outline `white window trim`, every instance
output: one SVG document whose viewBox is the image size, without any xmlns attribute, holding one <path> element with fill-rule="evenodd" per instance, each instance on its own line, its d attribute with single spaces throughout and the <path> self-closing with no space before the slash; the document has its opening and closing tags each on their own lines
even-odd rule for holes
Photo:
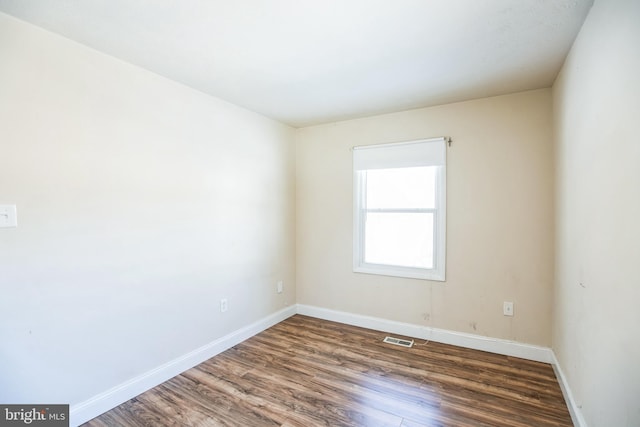
<svg viewBox="0 0 640 427">
<path fill-rule="evenodd" d="M 364 240 L 365 236 L 364 229 L 365 225 L 364 216 L 367 211 L 364 207 L 366 194 L 365 187 L 366 183 L 360 177 L 357 169 L 353 167 L 353 214 L 353 272 L 361 273 L 439 281 L 445 281 L 446 259 L 446 144 L 444 153 L 444 164 L 439 168 L 436 178 L 436 209 L 422 209 L 418 211 L 435 211 L 434 224 L 434 268 L 427 269 L 375 264 L 364 262 Z M 396 145 L 435 142 L 446 143 L 445 138 L 434 138 L 398 143 L 382 144 L 360 147 L 362 148 L 385 147 Z M 368 212 L 379 211 L 388 211 L 377 209 L 369 209 Z"/>
</svg>

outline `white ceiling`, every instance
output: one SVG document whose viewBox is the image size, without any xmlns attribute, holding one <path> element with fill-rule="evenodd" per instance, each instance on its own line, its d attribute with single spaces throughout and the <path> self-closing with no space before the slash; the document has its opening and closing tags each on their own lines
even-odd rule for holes
<svg viewBox="0 0 640 427">
<path fill-rule="evenodd" d="M 301 126 L 471 99 L 551 86 L 594 0 L 0 0 L 0 10 L 111 55 L 202 91 L 291 125 Z"/>
</svg>

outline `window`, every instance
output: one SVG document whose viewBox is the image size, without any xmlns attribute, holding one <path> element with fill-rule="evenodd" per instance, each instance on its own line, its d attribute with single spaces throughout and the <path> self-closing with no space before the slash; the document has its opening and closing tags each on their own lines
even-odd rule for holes
<svg viewBox="0 0 640 427">
<path fill-rule="evenodd" d="M 445 281 L 446 181 L 446 143 L 444 137 L 410 142 L 354 147 L 354 272 L 367 273 Z"/>
</svg>

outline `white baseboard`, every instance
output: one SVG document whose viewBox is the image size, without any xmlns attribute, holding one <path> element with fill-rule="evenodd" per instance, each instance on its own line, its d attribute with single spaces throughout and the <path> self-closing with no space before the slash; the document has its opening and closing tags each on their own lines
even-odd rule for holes
<svg viewBox="0 0 640 427">
<path fill-rule="evenodd" d="M 296 306 L 290 306 L 236 331 L 231 333 L 175 359 L 78 404 L 70 406 L 70 426 L 77 426 L 123 403 L 189 369 L 222 352 L 297 313 Z"/>
<path fill-rule="evenodd" d="M 77 426 L 123 403 L 222 352 L 297 313 L 304 315 L 351 325 L 479 350 L 552 364 L 574 423 L 578 427 L 587 427 L 581 412 L 572 395 L 566 379 L 552 350 L 548 348 L 511 341 L 440 329 L 419 325 L 394 321 L 307 305 L 298 304 L 288 307 L 177 358 L 93 397 L 70 408 L 70 426 Z"/>
<path fill-rule="evenodd" d="M 565 375 L 554 353 L 552 353 L 553 360 L 552 365 L 557 379 L 560 385 L 563 395 L 571 416 L 574 427 L 587 427 L 587 424 L 582 414 L 582 412 L 573 395 L 569 386 Z"/>
<path fill-rule="evenodd" d="M 551 364 L 561 389 L 573 422 L 576 427 L 588 427 L 581 410 L 574 398 L 566 378 L 552 349 L 544 347 L 520 343 L 511 341 L 434 328 L 413 324 L 394 321 L 307 305 L 298 304 L 296 313 L 327 320 L 422 339 L 464 347 Z"/>
<path fill-rule="evenodd" d="M 551 364 L 561 389 L 573 422 L 576 427 L 588 427 L 581 410 L 574 398 L 566 378 L 554 353 L 550 348 L 526 344 L 505 340 L 411 324 L 312 306 L 298 304 L 296 313 L 327 320 L 417 338 L 428 340 L 505 355 Z"/>
<path fill-rule="evenodd" d="M 298 304 L 297 313 L 313 317 L 386 332 L 448 344 L 510 356 L 547 363 L 553 363 L 553 353 L 549 348 L 500 339 L 465 333 L 446 330 L 420 325 L 400 322 L 312 306 Z"/>
</svg>

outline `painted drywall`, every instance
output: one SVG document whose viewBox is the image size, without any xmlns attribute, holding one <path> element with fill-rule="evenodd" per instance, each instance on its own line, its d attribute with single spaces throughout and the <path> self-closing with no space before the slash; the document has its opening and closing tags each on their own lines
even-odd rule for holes
<svg viewBox="0 0 640 427">
<path fill-rule="evenodd" d="M 587 426 L 640 426 L 640 310 L 640 280 L 638 274 L 640 255 L 640 95 L 640 3 L 636 0 L 598 0 L 592 8 L 553 88 L 553 97 L 557 164 L 556 221 L 557 227 L 555 304 L 553 330 L 553 349 L 562 367 L 582 416 Z"/>
<path fill-rule="evenodd" d="M 293 129 L 130 65 L 0 13 L 0 203 L 17 204 L 18 228 L 0 230 L 0 403 L 78 403 L 279 310 L 295 303 L 294 264 L 295 182 Z M 219 299 L 228 298 L 228 312 L 220 313 Z M 284 280 L 284 293 L 276 294 L 276 281 Z"/>
<path fill-rule="evenodd" d="M 553 271 L 553 183 L 551 90 L 539 90 L 298 129 L 296 139 L 297 295 L 299 303 L 322 308 L 545 346 L 551 345 L 551 302 Z M 446 283 L 354 273 L 352 269 L 352 146 L 403 141 L 444 135 L 452 137 L 453 142 L 447 153 L 447 252 Z M 515 317 L 503 317 L 503 301 L 514 301 Z"/>
</svg>

